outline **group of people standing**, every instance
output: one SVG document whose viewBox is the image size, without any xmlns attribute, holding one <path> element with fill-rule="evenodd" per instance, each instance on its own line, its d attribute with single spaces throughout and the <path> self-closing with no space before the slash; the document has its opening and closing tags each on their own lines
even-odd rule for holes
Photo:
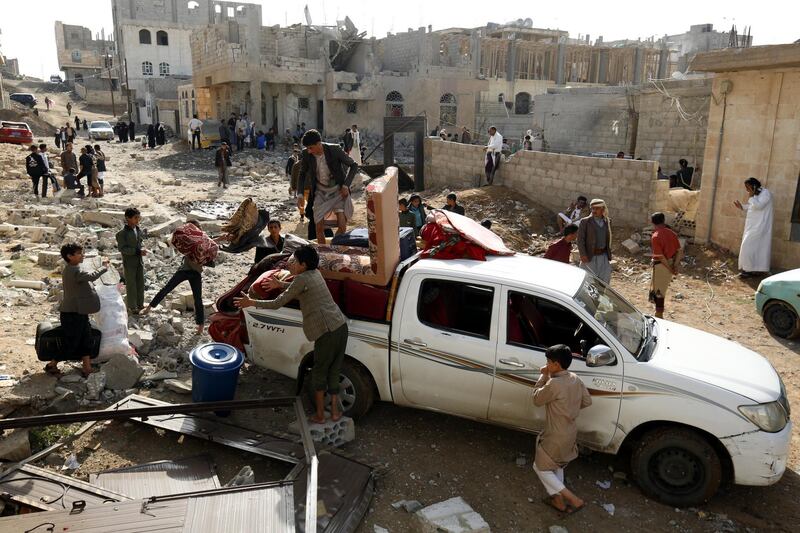
<svg viewBox="0 0 800 533">
<path fill-rule="evenodd" d="M 135 124 L 133 121 L 127 122 L 123 120 L 118 121 L 114 128 L 115 129 L 115 133 L 118 137 L 120 143 L 135 142 Z"/>
<path fill-rule="evenodd" d="M 106 165 L 107 157 L 99 144 L 92 145 L 88 144 L 81 148 L 79 157 L 73 152 L 73 142 L 65 142 L 63 151 L 58 156 L 61 169 L 61 184 L 58 177 L 53 173 L 54 166 L 49 160 L 46 144 L 30 145 L 30 152 L 25 161 L 26 171 L 32 181 L 34 195 L 39 197 L 39 186 L 41 182 L 41 198 L 47 197 L 48 184 L 52 184 L 54 192 L 60 191 L 62 187 L 68 190 L 75 190 L 78 197 L 85 197 L 85 187 L 80 181 L 84 176 L 92 197 L 102 197 L 104 193 L 104 180 L 107 169 Z"/>
</svg>

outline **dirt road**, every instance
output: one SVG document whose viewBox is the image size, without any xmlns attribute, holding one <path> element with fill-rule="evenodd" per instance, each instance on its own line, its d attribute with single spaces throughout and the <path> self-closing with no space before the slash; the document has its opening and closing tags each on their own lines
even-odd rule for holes
<svg viewBox="0 0 800 533">
<path fill-rule="evenodd" d="M 586 510 L 562 522 L 539 502 L 544 492 L 530 469 L 533 438 L 528 435 L 443 415 L 378 404 L 357 426 L 357 440 L 346 447 L 347 453 L 386 466 L 360 533 L 370 533 L 376 524 L 395 532 L 415 530 L 411 514 L 391 508 L 392 501 L 416 499 L 428 505 L 460 494 L 499 532 L 543 531 L 558 523 L 572 531 L 793 531 L 800 522 L 800 477 L 790 470 L 777 485 L 765 488 L 725 487 L 711 502 L 701 508 L 676 510 L 649 500 L 627 481 L 625 459 L 593 453 L 574 462 L 567 471 L 568 483 L 591 504 Z M 106 200 L 159 212 L 184 214 L 197 205 L 233 206 L 249 195 L 284 221 L 284 231 L 306 234 L 286 191 L 282 155 L 273 157 L 272 175 L 249 179 L 235 178 L 227 191 L 216 188 L 212 152 L 187 152 L 184 145 L 171 144 L 154 151 L 142 151 L 139 145 L 111 143 L 103 146 L 110 159 L 106 186 L 121 182 L 129 194 L 107 194 Z M 666 318 L 734 340 L 766 356 L 783 376 L 791 401 L 800 398 L 800 351 L 797 343 L 778 340 L 767 333 L 753 307 L 754 283 L 734 279 L 735 260 L 717 251 L 692 245 L 687 249 L 691 264 L 672 286 L 674 297 L 669 299 Z M 27 372 L 36 375 L 13 390 L 0 389 L 0 406 L 51 391 L 56 381 L 41 374 L 41 366 L 27 341 L 33 337 L 36 322 L 52 311 L 54 303 L 39 295 L 16 306 L 4 301 L 0 318 L 0 351 L 4 373 L 20 376 Z M 499 187 L 460 192 L 461 201 L 472 218 L 494 218 L 496 231 L 517 249 L 528 250 L 533 234 L 542 235 L 553 222 L 552 213 Z M 641 309 L 648 310 L 645 259 L 618 253 L 612 284 Z M 115 446 L 113 457 L 98 455 L 87 463 L 106 468 L 136 461 L 166 459 L 162 440 L 136 437 L 135 449 Z M 294 383 L 288 379 L 251 367 L 243 375 L 239 396 L 294 394 Z M 242 277 L 252 259 L 252 253 L 233 257 L 207 278 L 205 289 L 209 299 L 229 288 Z M 0 206 L 25 206 L 30 199 L 28 180 L 0 180 Z M 50 276 L 50 272 L 23 260 L 14 260 L 14 270 L 32 279 Z M 800 430 L 795 428 L 790 466 L 800 467 Z M 424 195 L 430 204 L 444 203 L 442 190 Z M 53 115 L 54 124 L 67 117 L 60 107 L 64 102 L 58 98 Z M 14 241 L 0 243 L 0 259 L 9 258 Z M 209 339 L 205 336 L 182 341 L 180 350 Z M 357 194 L 358 219 L 364 220 L 363 198 Z M 157 288 L 158 280 L 148 271 L 148 290 Z M 175 401 L 176 397 L 153 390 L 144 392 Z M 519 210 L 503 208 L 511 201 L 523 204 Z M 611 488 L 603 489 L 596 482 L 611 481 Z M 619 227 L 614 234 L 621 237 L 627 231 Z"/>
</svg>

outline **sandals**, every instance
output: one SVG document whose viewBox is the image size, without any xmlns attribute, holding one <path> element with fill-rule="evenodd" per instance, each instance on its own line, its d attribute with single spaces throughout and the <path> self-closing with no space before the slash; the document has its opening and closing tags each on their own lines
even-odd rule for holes
<svg viewBox="0 0 800 533">
<path fill-rule="evenodd" d="M 569 506 L 565 502 L 565 507 L 562 509 L 555 505 L 553 496 L 544 496 L 541 501 L 546 505 L 550 507 L 555 510 L 560 518 L 562 518 L 568 514 L 569 514 L 570 510 Z"/>
<path fill-rule="evenodd" d="M 49 363 L 45 365 L 44 370 L 45 373 L 52 376 L 61 376 L 62 372 L 58 369 L 57 364 L 55 365 L 51 365 L 53 364 Z"/>
</svg>

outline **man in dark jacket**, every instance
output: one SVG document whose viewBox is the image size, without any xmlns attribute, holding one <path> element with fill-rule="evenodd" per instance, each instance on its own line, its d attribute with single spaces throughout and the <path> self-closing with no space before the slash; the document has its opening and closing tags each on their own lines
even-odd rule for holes
<svg viewBox="0 0 800 533">
<path fill-rule="evenodd" d="M 316 231 L 315 235 L 319 244 L 325 244 L 325 219 L 331 213 L 335 214 L 338 228 L 336 234 L 343 234 L 346 230 L 347 221 L 352 218 L 353 206 L 349 188 L 358 170 L 358 166 L 338 145 L 323 143 L 319 132 L 313 129 L 303 133 L 302 144 L 307 149 L 303 151 L 300 162 L 300 173 L 296 191 L 298 208 L 303 209 L 305 202 L 303 193 L 307 179 L 312 181 L 306 213 L 309 220 L 309 230 L 312 222 Z M 344 171 L 345 167 L 349 170 L 346 177 Z"/>
<path fill-rule="evenodd" d="M 349 155 L 353 147 L 353 135 L 350 129 L 351 128 L 347 128 L 343 137 L 343 148 L 345 153 Z"/>
<path fill-rule="evenodd" d="M 465 215 L 464 207 L 457 203 L 457 195 L 454 193 L 449 193 L 446 198 L 446 205 L 441 209 L 448 211 L 456 213 L 463 216 Z"/>
<path fill-rule="evenodd" d="M 606 204 L 602 199 L 593 199 L 590 203 L 591 215 L 581 219 L 579 223 L 578 236 L 577 240 L 580 256 L 581 267 L 606 283 L 610 285 L 611 273 L 611 232 L 610 221 L 607 215 Z"/>
<path fill-rule="evenodd" d="M 46 175 L 48 171 L 47 166 L 42 156 L 39 152 L 39 148 L 35 145 L 30 145 L 30 154 L 25 158 L 26 170 L 32 181 L 33 185 L 33 192 L 35 196 L 38 196 L 38 186 L 41 178 L 44 177 L 42 181 L 42 196 L 43 198 L 47 196 L 48 179 L 47 179 Z"/>
<path fill-rule="evenodd" d="M 226 189 L 229 183 L 228 174 L 228 167 L 232 166 L 232 163 L 229 150 L 229 145 L 223 141 L 220 147 L 216 152 L 215 157 L 215 165 L 218 171 L 218 187 L 222 186 Z"/>
<path fill-rule="evenodd" d="M 128 134 L 130 142 L 134 142 L 135 140 L 135 124 L 132 120 L 128 125 Z"/>
</svg>

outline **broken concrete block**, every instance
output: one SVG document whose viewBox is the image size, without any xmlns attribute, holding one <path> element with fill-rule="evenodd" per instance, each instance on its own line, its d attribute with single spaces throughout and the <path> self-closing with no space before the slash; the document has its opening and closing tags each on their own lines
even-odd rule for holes
<svg viewBox="0 0 800 533">
<path fill-rule="evenodd" d="M 29 430 L 26 428 L 20 428 L 10 431 L 0 438 L 0 459 L 8 461 L 19 461 L 28 457 L 31 455 L 31 450 L 29 436 Z"/>
<path fill-rule="evenodd" d="M 202 220 L 198 222 L 200 226 L 206 233 L 217 233 L 221 231 L 223 221 L 207 221 Z"/>
<path fill-rule="evenodd" d="M 165 387 L 173 392 L 180 394 L 191 394 L 192 390 L 192 386 L 191 381 L 187 382 L 182 381 L 175 379 L 167 379 L 163 381 Z"/>
<path fill-rule="evenodd" d="M 174 300 L 170 302 L 170 309 L 175 310 L 182 312 L 186 310 L 186 305 L 184 301 L 180 299 L 178 300 Z"/>
<path fill-rule="evenodd" d="M 113 356 L 104 364 L 102 368 L 106 375 L 106 387 L 110 389 L 128 389 L 137 384 L 144 373 L 144 369 L 132 358 L 122 354 L 118 354 Z"/>
<path fill-rule="evenodd" d="M 151 227 L 148 231 L 148 236 L 156 236 L 154 237 L 169 235 L 176 229 L 183 224 L 182 219 L 178 218 L 173 218 L 168 221 L 158 225 Z"/>
<path fill-rule="evenodd" d="M 94 400 L 99 399 L 99 395 L 105 388 L 107 380 L 105 371 L 100 371 L 90 374 L 86 380 L 87 393 L 86 395 L 87 399 Z"/>
<path fill-rule="evenodd" d="M 115 227 L 120 225 L 124 220 L 124 211 L 108 210 L 85 210 L 82 215 L 84 222 L 89 224 L 94 223 L 109 227 Z"/>
<path fill-rule="evenodd" d="M 43 250 L 38 253 L 37 265 L 47 268 L 53 268 L 59 265 L 63 260 L 61 256 L 60 252 Z"/>
<path fill-rule="evenodd" d="M 488 523 L 459 496 L 424 508 L 414 514 L 420 527 L 419 533 L 491 533 Z"/>
<path fill-rule="evenodd" d="M 153 374 L 148 376 L 143 379 L 153 381 L 162 381 L 168 379 L 177 379 L 177 373 L 163 369 Z"/>
<path fill-rule="evenodd" d="M 54 398 L 44 411 L 45 414 L 67 413 L 76 411 L 80 408 L 80 404 L 74 393 L 71 391 Z"/>
<path fill-rule="evenodd" d="M 354 421 L 348 417 L 343 417 L 335 422 L 327 418 L 324 424 L 309 422 L 309 431 L 314 442 L 319 443 L 324 446 L 332 446 L 337 447 L 342 445 L 355 439 L 355 428 Z M 294 421 L 289 426 L 289 431 L 300 435 L 300 425 L 299 421 Z"/>
<path fill-rule="evenodd" d="M 154 337 L 152 333 L 148 331 L 142 330 L 130 329 L 128 332 L 129 343 L 136 349 L 138 353 L 146 355 L 149 351 Z"/>
<path fill-rule="evenodd" d="M 640 252 L 640 246 L 636 242 L 631 239 L 627 239 L 620 244 L 630 253 L 633 254 Z"/>
<path fill-rule="evenodd" d="M 170 323 L 177 334 L 183 334 L 184 330 L 184 326 L 181 318 L 179 317 L 174 317 L 170 319 Z"/>
<path fill-rule="evenodd" d="M 12 275 L 14 273 L 10 269 L 4 266 L 0 267 L 0 278 L 4 278 Z"/>
<path fill-rule="evenodd" d="M 179 299 L 184 303 L 185 309 L 193 311 L 194 309 L 194 299 L 192 291 L 183 291 L 178 294 Z"/>
<path fill-rule="evenodd" d="M 6 284 L 10 287 L 21 288 L 27 288 L 37 290 L 46 290 L 46 285 L 43 281 L 30 280 L 26 280 L 12 279 Z"/>
</svg>

